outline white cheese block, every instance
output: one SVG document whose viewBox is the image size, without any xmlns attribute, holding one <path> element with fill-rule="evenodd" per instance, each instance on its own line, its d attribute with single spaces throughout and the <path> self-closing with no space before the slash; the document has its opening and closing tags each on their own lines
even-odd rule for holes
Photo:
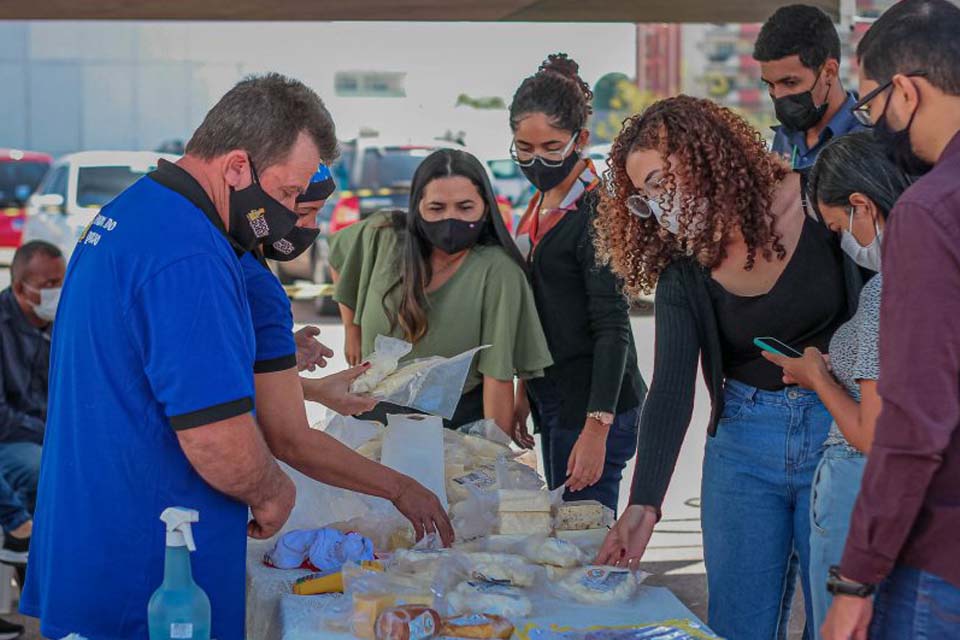
<svg viewBox="0 0 960 640">
<path fill-rule="evenodd" d="M 507 489 L 499 489 L 498 494 L 500 512 L 550 512 L 551 508 L 549 492 L 537 490 Z"/>
<path fill-rule="evenodd" d="M 572 543 L 578 547 L 586 554 L 591 556 L 597 554 L 610 530 L 604 526 L 603 528 L 569 531 L 556 531 L 555 535 L 558 539 Z"/>
<path fill-rule="evenodd" d="M 556 538 L 529 537 L 523 546 L 521 551 L 527 559 L 536 564 L 564 567 L 575 567 L 584 563 L 585 557 L 582 551 L 575 544 Z"/>
<path fill-rule="evenodd" d="M 483 613 L 497 615 L 513 620 L 519 620 L 528 617 L 532 612 L 533 607 L 530 599 L 519 588 L 494 582 L 476 581 L 470 581 L 459 584 L 454 591 L 448 595 L 448 600 L 451 607 L 457 614 L 472 613 Z"/>
<path fill-rule="evenodd" d="M 515 586 L 528 587 L 533 585 L 535 581 L 537 568 L 527 563 L 523 556 L 508 554 L 479 552 L 481 553 L 464 553 L 464 561 L 468 573 L 472 579 L 493 582 L 503 582 Z"/>
<path fill-rule="evenodd" d="M 562 503 L 557 507 L 554 524 L 557 531 L 565 531 L 594 529 L 612 525 L 614 519 L 612 510 L 595 500 L 582 500 Z"/>
<path fill-rule="evenodd" d="M 501 511 L 499 515 L 499 526 L 498 533 L 504 535 L 516 535 L 520 534 L 535 535 L 550 535 L 552 528 L 552 520 L 549 512 L 505 512 Z"/>
<path fill-rule="evenodd" d="M 590 566 L 571 571 L 559 581 L 558 586 L 561 592 L 579 602 L 586 604 L 612 604 L 621 603 L 631 598 L 636 592 L 638 585 L 638 581 L 635 575 L 627 569 L 605 566 Z"/>
</svg>

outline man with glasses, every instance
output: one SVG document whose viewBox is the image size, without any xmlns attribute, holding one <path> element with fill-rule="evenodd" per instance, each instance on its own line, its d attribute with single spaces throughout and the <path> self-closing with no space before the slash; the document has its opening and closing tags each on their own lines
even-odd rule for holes
<svg viewBox="0 0 960 640">
<path fill-rule="evenodd" d="M 777 10 L 763 26 L 755 44 L 753 57 L 760 63 L 763 82 L 767 87 L 774 104 L 776 115 L 782 126 L 776 127 L 772 150 L 789 160 L 794 170 L 804 172 L 811 168 L 824 145 L 831 139 L 863 128 L 849 110 L 856 101 L 855 94 L 845 92 L 839 77 L 840 41 L 835 27 L 828 16 L 816 6 L 792 5 Z"/>
<path fill-rule="evenodd" d="M 884 287 L 881 311 L 879 392 L 883 403 L 841 565 L 832 569 L 828 587 L 835 597 L 822 633 L 827 640 L 960 637 L 960 363 L 960 68 L 960 9 L 946 0 L 904 0 L 883 14 L 859 44 L 861 102 L 855 106 L 872 124 L 877 137 L 900 167 L 915 172 L 929 164 L 933 167 L 900 197 L 891 213 L 884 240 Z"/>
</svg>

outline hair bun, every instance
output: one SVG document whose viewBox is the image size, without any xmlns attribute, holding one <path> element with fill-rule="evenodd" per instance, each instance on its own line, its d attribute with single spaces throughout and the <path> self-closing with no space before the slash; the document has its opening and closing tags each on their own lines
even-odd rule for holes
<svg viewBox="0 0 960 640">
<path fill-rule="evenodd" d="M 556 54 L 550 54 L 546 60 L 539 66 L 539 72 L 550 72 L 558 74 L 580 82 L 579 71 L 579 64 L 564 53 L 558 53 Z"/>
<path fill-rule="evenodd" d="M 538 74 L 556 74 L 574 82 L 581 91 L 587 104 L 588 113 L 592 113 L 592 108 L 591 103 L 594 96 L 590 86 L 579 76 L 579 64 L 565 53 L 550 54 L 548 57 L 539 67 Z"/>
</svg>

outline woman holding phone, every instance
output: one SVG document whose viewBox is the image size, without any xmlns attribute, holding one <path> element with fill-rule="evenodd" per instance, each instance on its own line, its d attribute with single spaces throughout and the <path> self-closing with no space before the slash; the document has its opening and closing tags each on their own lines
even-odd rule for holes
<svg viewBox="0 0 960 640">
<path fill-rule="evenodd" d="M 525 79 L 516 92 L 510 108 L 510 124 L 513 134 L 512 157 L 537 191 L 518 227 L 518 242 L 529 266 L 538 311 L 554 361 L 543 378 L 529 381 L 518 397 L 515 431 L 526 434 L 526 422 L 532 406 L 535 425 L 540 429 L 546 479 L 551 489 L 566 485 L 565 500 L 596 499 L 616 512 L 623 469 L 636 450 L 637 426 L 646 388 L 639 371 L 629 316 L 629 307 L 618 281 L 608 267 L 597 266 L 591 232 L 602 181 L 592 163 L 582 152 L 589 140 L 588 122 L 592 94 L 578 74 L 578 64 L 564 54 L 550 55 L 535 74 Z"/>
<path fill-rule="evenodd" d="M 598 251 L 635 295 L 656 288 L 656 335 L 654 375 L 642 416 L 631 504 L 608 535 L 597 562 L 636 565 L 650 538 L 691 417 L 698 360 L 712 401 L 701 490 L 704 551 L 709 591 L 709 623 L 718 634 L 740 640 L 770 640 L 785 628 L 799 567 L 808 616 L 811 621 L 809 567 L 809 489 L 832 418 L 815 393 L 784 384 L 781 370 L 763 357 L 753 338 L 772 335 L 794 346 L 825 349 L 835 330 L 850 316 L 858 294 L 848 286 L 840 245 L 828 230 L 804 213 L 799 176 L 768 150 L 762 136 L 736 114 L 709 101 L 681 96 L 661 101 L 627 120 L 611 151 L 609 178 L 596 224 Z"/>
<path fill-rule="evenodd" d="M 856 315 L 836 331 L 829 345 L 830 368 L 820 350 L 811 346 L 799 357 L 785 357 L 768 353 L 764 357 L 783 369 L 783 381 L 815 391 L 835 419 L 825 444 L 825 451 L 814 477 L 811 508 L 810 569 L 815 629 L 819 635 L 832 599 L 826 588 L 829 567 L 840 564 L 852 514 L 881 407 L 877 386 L 879 374 L 879 322 L 882 279 L 880 254 L 882 237 L 888 215 L 897 199 L 910 184 L 908 177 L 889 160 L 870 132 L 859 132 L 834 139 L 822 151 L 809 177 L 810 199 L 831 231 L 842 236 L 842 248 L 860 267 L 879 272 L 864 285 Z"/>
</svg>

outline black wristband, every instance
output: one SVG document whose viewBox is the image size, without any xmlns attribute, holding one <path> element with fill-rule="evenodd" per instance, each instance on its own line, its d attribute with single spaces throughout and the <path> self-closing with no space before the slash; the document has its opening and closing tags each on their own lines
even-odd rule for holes
<svg viewBox="0 0 960 640">
<path fill-rule="evenodd" d="M 829 576 L 827 582 L 827 591 L 833 595 L 843 595 L 864 598 L 872 597 L 876 590 L 876 585 L 868 584 L 845 580 L 841 577 L 839 566 L 832 566 L 829 570 Z"/>
</svg>

